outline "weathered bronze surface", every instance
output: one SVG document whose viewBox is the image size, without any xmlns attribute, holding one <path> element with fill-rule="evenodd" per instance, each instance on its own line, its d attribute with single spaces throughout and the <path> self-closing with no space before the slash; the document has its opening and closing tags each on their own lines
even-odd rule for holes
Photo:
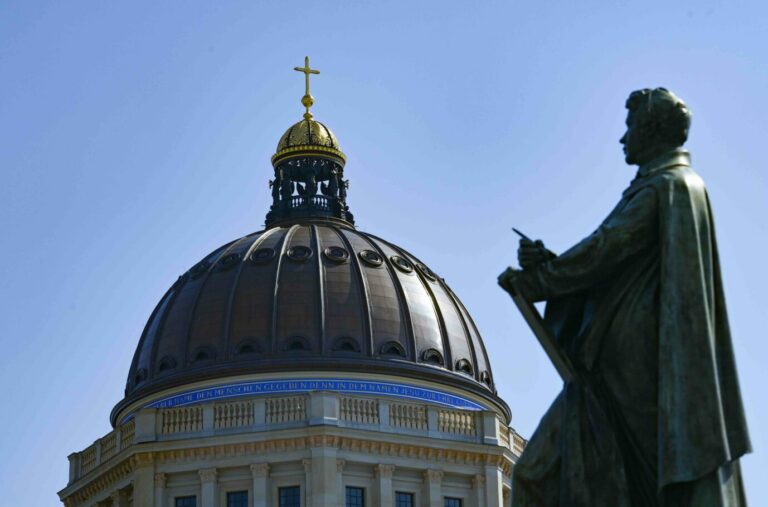
<svg viewBox="0 0 768 507">
<path fill-rule="evenodd" d="M 513 506 L 745 506 L 738 460 L 750 447 L 734 361 L 710 205 L 703 182 L 691 168 L 689 153 L 681 148 L 688 136 L 691 115 L 684 103 L 665 88 L 634 91 L 627 101 L 627 131 L 621 139 L 627 162 L 640 168 L 615 208 L 595 232 L 559 256 L 552 257 L 541 242 L 521 239 L 518 258 L 522 270 L 509 268 L 499 276 L 500 286 L 531 301 L 548 301 L 543 322 L 576 371 L 545 414 L 513 472 Z"/>
</svg>

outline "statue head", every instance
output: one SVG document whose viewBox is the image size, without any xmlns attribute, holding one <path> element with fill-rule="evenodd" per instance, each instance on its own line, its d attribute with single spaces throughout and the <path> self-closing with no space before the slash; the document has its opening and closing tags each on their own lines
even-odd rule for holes
<svg viewBox="0 0 768 507">
<path fill-rule="evenodd" d="M 632 92 L 626 102 L 628 113 L 626 122 L 627 130 L 619 142 L 624 145 L 625 160 L 628 164 L 641 165 L 650 161 L 662 154 L 683 145 L 687 139 L 691 118 L 691 114 L 684 102 L 667 89 L 659 87 L 654 89 L 644 89 Z"/>
</svg>

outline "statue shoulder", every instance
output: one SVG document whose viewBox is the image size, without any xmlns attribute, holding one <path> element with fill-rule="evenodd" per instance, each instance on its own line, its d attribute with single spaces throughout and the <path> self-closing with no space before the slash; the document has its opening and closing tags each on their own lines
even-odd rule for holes
<svg viewBox="0 0 768 507">
<path fill-rule="evenodd" d="M 687 193 L 694 192 L 696 193 L 705 191 L 705 186 L 701 177 L 689 166 L 680 166 L 657 171 L 635 181 L 630 186 L 624 193 L 625 197 L 632 195 L 646 188 L 653 188 L 658 194 L 665 194 L 681 192 Z"/>
</svg>

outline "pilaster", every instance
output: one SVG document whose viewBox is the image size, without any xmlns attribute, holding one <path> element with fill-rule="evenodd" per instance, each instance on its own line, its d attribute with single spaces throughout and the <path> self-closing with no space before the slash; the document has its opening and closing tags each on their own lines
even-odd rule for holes
<svg viewBox="0 0 768 507">
<path fill-rule="evenodd" d="M 216 468 L 209 468 L 207 469 L 200 469 L 198 472 L 201 484 L 201 493 L 200 497 L 201 501 L 201 506 L 208 507 L 218 507 L 217 482 L 217 472 Z"/>
<path fill-rule="evenodd" d="M 392 507 L 394 504 L 392 480 L 395 467 L 394 465 L 384 464 L 379 464 L 374 467 L 374 471 L 375 475 L 378 480 L 378 486 L 377 488 L 379 504 L 380 507 Z"/>
<path fill-rule="evenodd" d="M 500 467 L 495 464 L 486 464 L 485 469 L 485 485 L 486 501 L 485 505 L 488 507 L 502 507 L 501 501 L 503 496 L 503 473 Z"/>
<path fill-rule="evenodd" d="M 154 507 L 154 461 L 153 456 L 149 453 L 138 453 L 133 458 L 134 462 L 133 481 L 133 507 Z"/>
<path fill-rule="evenodd" d="M 112 507 L 130 507 L 129 502 L 128 493 L 124 490 L 118 490 L 113 492 L 110 496 L 111 503 Z"/>
<path fill-rule="evenodd" d="M 477 506 L 486 506 L 484 499 L 485 491 L 485 478 L 482 474 L 478 474 L 473 477 L 473 489 L 475 493 Z"/>
<path fill-rule="evenodd" d="M 333 446 L 326 446 L 324 441 L 321 446 L 311 447 L 311 488 L 307 493 L 311 493 L 312 501 L 314 507 L 337 507 L 341 506 L 337 485 L 337 448 Z"/>
<path fill-rule="evenodd" d="M 312 490 L 312 459 L 303 459 L 302 464 L 304 469 L 305 479 L 305 501 L 306 507 L 313 507 L 314 504 L 312 500 L 313 499 Z"/>
<path fill-rule="evenodd" d="M 167 475 L 164 473 L 156 473 L 154 478 L 155 494 L 155 507 L 165 507 L 165 490 L 167 482 Z"/>
<path fill-rule="evenodd" d="M 346 461 L 342 459 L 336 459 L 336 473 L 337 483 L 336 485 L 338 498 L 339 498 L 341 504 L 341 499 L 345 499 L 345 494 L 343 473 L 346 463 Z"/>
<path fill-rule="evenodd" d="M 425 489 L 426 507 L 442 507 L 441 486 L 443 476 L 443 472 L 438 470 L 430 470 L 425 471 L 423 474 L 425 485 Z"/>
<path fill-rule="evenodd" d="M 252 487 L 253 491 L 252 496 L 252 507 L 267 507 L 269 502 L 269 490 L 268 479 L 270 465 L 265 463 L 250 464 L 250 468 L 252 476 Z"/>
</svg>

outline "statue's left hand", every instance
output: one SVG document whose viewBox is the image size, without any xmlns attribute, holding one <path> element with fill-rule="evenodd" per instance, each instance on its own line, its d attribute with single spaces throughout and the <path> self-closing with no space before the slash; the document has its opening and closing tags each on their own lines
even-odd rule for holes
<svg viewBox="0 0 768 507">
<path fill-rule="evenodd" d="M 518 276 L 522 271 L 509 267 L 498 276 L 498 283 L 502 288 L 508 292 L 514 292 L 511 284 L 514 278 Z"/>
</svg>

